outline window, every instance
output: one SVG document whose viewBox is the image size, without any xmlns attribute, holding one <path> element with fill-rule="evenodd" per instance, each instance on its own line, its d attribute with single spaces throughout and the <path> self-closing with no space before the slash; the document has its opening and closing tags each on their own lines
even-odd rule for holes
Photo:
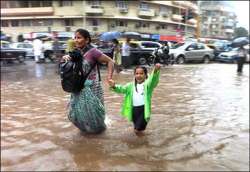
<svg viewBox="0 0 250 172">
<path fill-rule="evenodd" d="M 140 10 L 145 11 L 149 11 L 149 5 L 146 3 L 142 2 L 141 4 L 140 2 Z"/>
<path fill-rule="evenodd" d="M 192 49 L 197 50 L 197 44 L 196 43 L 192 43 L 188 48 L 189 49 L 190 48 L 194 48 Z"/>
<path fill-rule="evenodd" d="M 32 26 L 43 26 L 43 21 L 41 20 L 32 20 Z"/>
<path fill-rule="evenodd" d="M 28 8 L 29 6 L 29 2 L 27 1 L 19 1 L 19 4 L 20 8 Z"/>
<path fill-rule="evenodd" d="M 116 3 L 116 7 L 118 7 L 120 9 L 127 9 L 128 7 L 128 3 L 124 1 L 121 1 L 117 0 Z"/>
<path fill-rule="evenodd" d="M 65 19 L 64 22 L 64 26 L 73 26 L 73 20 L 71 19 Z"/>
<path fill-rule="evenodd" d="M 154 43 L 147 42 L 143 42 L 141 45 L 146 48 L 159 48 L 159 45 Z"/>
<path fill-rule="evenodd" d="M 31 21 L 29 20 L 21 20 L 20 22 L 21 24 L 19 25 L 24 26 L 31 26 Z"/>
<path fill-rule="evenodd" d="M 98 0 L 94 0 L 90 1 L 87 1 L 87 4 L 93 7 L 94 5 L 94 7 L 98 7 L 101 6 L 101 2 Z"/>
<path fill-rule="evenodd" d="M 17 20 L 11 20 L 11 26 L 14 27 L 18 27 L 19 25 L 19 21 Z"/>
<path fill-rule="evenodd" d="M 18 2 L 16 1 L 8 1 L 9 3 L 9 7 L 12 8 L 18 8 Z"/>
<path fill-rule="evenodd" d="M 123 27 L 127 27 L 127 22 L 125 21 L 116 21 L 116 26 Z"/>
<path fill-rule="evenodd" d="M 198 44 L 197 49 L 202 50 L 200 49 L 205 49 L 205 46 L 201 44 Z"/>
<path fill-rule="evenodd" d="M 52 1 L 42 1 L 42 7 L 52 7 Z"/>
<path fill-rule="evenodd" d="M 59 6 L 63 7 L 61 6 L 72 6 L 73 4 L 73 2 L 68 0 L 60 0 L 59 5 Z"/>
<path fill-rule="evenodd" d="M 53 20 L 49 19 L 45 20 L 43 20 L 43 26 L 53 26 Z"/>
<path fill-rule="evenodd" d="M 40 1 L 30 1 L 31 8 L 32 7 L 40 7 Z"/>
<path fill-rule="evenodd" d="M 1 27 L 9 27 L 9 23 L 8 20 L 1 20 Z"/>
<path fill-rule="evenodd" d="M 99 24 L 98 20 L 97 19 L 93 19 L 92 22 L 92 26 L 98 26 Z"/>
<path fill-rule="evenodd" d="M 2 0 L 1 3 L 1 8 L 9 8 L 9 4 L 7 3 L 10 1 L 4 1 Z"/>
</svg>

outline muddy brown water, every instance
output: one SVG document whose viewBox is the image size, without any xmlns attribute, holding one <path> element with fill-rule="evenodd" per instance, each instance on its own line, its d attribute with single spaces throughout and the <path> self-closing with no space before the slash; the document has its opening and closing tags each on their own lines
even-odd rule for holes
<svg viewBox="0 0 250 172">
<path fill-rule="evenodd" d="M 25 65 L 14 64 L 1 67 L 1 171 L 20 171 L 57 170 L 61 171 L 70 170 L 85 170 L 136 171 L 140 170 L 161 171 L 174 170 L 178 171 L 187 170 L 249 170 L 249 65 L 245 65 L 243 75 L 236 74 L 236 64 L 199 64 L 177 65 L 162 68 L 160 82 L 154 93 L 152 101 L 152 117 L 143 137 L 137 137 L 133 132 L 133 125 L 119 115 L 122 99 L 122 95 L 111 92 L 104 83 L 105 97 L 105 103 L 107 114 L 106 121 L 108 128 L 105 132 L 99 135 L 89 135 L 83 134 L 69 122 L 66 111 L 69 95 L 61 90 L 59 76 L 55 73 L 55 64 L 36 64 L 27 61 Z M 132 68 L 121 74 L 115 74 L 114 79 L 122 84 L 132 80 L 133 76 Z M 101 69 L 103 81 L 106 75 L 106 70 Z"/>
</svg>

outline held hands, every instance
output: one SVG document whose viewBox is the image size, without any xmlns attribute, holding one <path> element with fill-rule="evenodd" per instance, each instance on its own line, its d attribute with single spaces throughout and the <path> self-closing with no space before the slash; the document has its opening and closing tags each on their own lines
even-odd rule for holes
<svg viewBox="0 0 250 172">
<path fill-rule="evenodd" d="M 161 66 L 161 64 L 157 63 L 155 65 L 155 71 L 156 71 L 160 70 Z"/>
<path fill-rule="evenodd" d="M 115 81 L 111 79 L 109 79 L 108 82 L 109 86 L 113 88 L 114 86 L 115 88 Z"/>
</svg>

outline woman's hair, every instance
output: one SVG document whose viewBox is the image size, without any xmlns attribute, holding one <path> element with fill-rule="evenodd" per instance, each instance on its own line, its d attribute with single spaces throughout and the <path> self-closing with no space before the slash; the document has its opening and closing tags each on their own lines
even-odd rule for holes
<svg viewBox="0 0 250 172">
<path fill-rule="evenodd" d="M 146 67 L 142 66 L 136 66 L 134 70 L 134 75 L 136 72 L 136 70 L 140 68 L 144 70 L 143 71 L 146 77 L 147 80 L 148 76 L 148 72 Z M 137 81 L 135 78 L 135 83 L 136 93 L 137 91 Z"/>
<path fill-rule="evenodd" d="M 80 33 L 79 34 L 86 39 L 89 39 L 88 45 L 89 44 L 91 43 L 91 39 L 90 34 L 87 30 L 83 29 L 78 29 L 74 32 L 76 33 Z"/>
</svg>

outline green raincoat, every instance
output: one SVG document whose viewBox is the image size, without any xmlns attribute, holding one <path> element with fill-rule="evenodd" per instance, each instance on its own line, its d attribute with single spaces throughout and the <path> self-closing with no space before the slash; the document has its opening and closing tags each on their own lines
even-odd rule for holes
<svg viewBox="0 0 250 172">
<path fill-rule="evenodd" d="M 133 92 L 135 85 L 135 83 L 134 82 L 130 82 L 129 84 L 123 85 L 116 84 L 114 88 L 112 88 L 110 89 L 117 93 L 125 94 L 125 95 L 122 106 L 122 115 L 128 119 L 130 121 L 132 121 L 133 97 Z M 144 118 L 147 122 L 150 120 L 151 110 L 151 101 L 153 90 L 157 85 L 159 81 L 160 72 L 159 70 L 157 71 L 153 70 L 149 77 L 144 81 L 144 103 L 145 101 L 144 110 Z"/>
</svg>

